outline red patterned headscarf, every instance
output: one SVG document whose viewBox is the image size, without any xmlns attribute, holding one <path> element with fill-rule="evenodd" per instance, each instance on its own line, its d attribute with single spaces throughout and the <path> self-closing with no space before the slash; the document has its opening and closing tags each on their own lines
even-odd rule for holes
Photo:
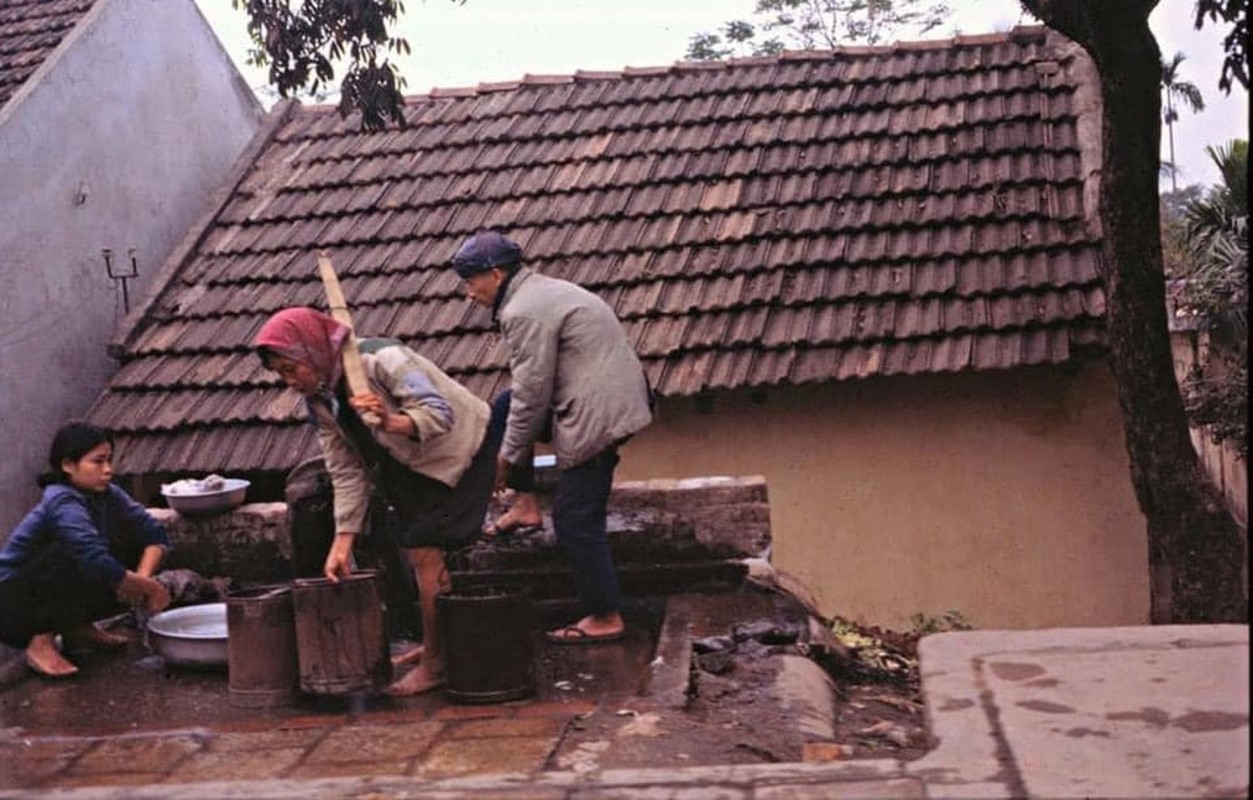
<svg viewBox="0 0 1253 800">
<path fill-rule="evenodd" d="M 310 367 L 323 377 L 327 386 L 334 387 L 342 373 L 342 349 L 352 330 L 331 317 L 313 309 L 299 307 L 286 309 L 276 313 L 265 322 L 253 341 L 253 348 L 262 348 Z"/>
</svg>

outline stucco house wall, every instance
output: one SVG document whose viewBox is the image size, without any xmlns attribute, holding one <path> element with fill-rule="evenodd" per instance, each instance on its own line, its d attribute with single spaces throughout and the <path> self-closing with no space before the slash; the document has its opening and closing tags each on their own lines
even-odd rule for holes
<svg viewBox="0 0 1253 800">
<path fill-rule="evenodd" d="M 140 275 L 128 285 L 130 308 L 136 308 L 150 279 L 199 215 L 259 126 L 265 114 L 192 0 L 100 0 L 0 111 L 0 295 L 5 310 L 0 325 L 0 438 L 7 447 L 0 465 L 0 535 L 7 535 L 37 496 L 32 477 L 43 468 L 51 433 L 67 418 L 83 414 L 117 366 L 105 347 L 124 313 L 120 284 L 108 279 L 101 249 L 112 248 L 117 268 L 129 267 L 128 249 L 134 248 Z"/>
<path fill-rule="evenodd" d="M 626 446 L 617 479 L 722 475 L 763 475 L 768 482 L 775 565 L 802 580 L 816 595 L 822 612 L 898 629 L 909 628 L 912 614 L 938 616 L 953 609 L 978 628 L 1020 628 L 1146 624 L 1148 620 L 1148 562 L 1145 526 L 1134 497 L 1114 384 L 1106 367 L 1093 362 L 1080 368 L 1040 367 L 1007 371 L 892 378 L 719 395 L 710 406 L 693 400 L 663 401 L 655 423 Z"/>
</svg>

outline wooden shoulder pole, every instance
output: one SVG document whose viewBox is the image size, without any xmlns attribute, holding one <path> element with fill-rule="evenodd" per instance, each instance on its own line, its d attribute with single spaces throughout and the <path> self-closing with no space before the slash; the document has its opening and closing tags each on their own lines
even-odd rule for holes
<svg viewBox="0 0 1253 800">
<path fill-rule="evenodd" d="M 331 316 L 337 321 L 349 328 L 350 334 L 344 344 L 342 351 L 343 366 L 350 394 L 354 395 L 370 393 L 371 389 L 362 364 L 360 353 L 349 311 L 331 260 L 324 250 L 317 253 L 318 265 Z M 377 426 L 380 422 L 377 416 L 371 413 L 366 413 L 361 416 L 368 425 Z"/>
</svg>

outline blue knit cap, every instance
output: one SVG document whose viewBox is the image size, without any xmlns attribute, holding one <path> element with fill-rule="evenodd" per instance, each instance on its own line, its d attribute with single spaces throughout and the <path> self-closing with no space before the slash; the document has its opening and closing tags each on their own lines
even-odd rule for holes
<svg viewBox="0 0 1253 800">
<path fill-rule="evenodd" d="M 453 259 L 452 266 L 459 276 L 464 279 L 477 273 L 497 267 L 511 270 L 521 259 L 521 248 L 511 240 L 495 230 L 481 230 L 470 237 L 459 249 Z"/>
</svg>

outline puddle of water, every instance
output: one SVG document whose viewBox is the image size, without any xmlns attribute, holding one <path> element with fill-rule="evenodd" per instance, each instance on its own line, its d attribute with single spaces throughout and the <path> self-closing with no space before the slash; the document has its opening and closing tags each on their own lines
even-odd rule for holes
<svg viewBox="0 0 1253 800">
<path fill-rule="evenodd" d="M 665 598 L 628 599 L 624 603 L 623 614 L 627 621 L 627 633 L 621 641 L 592 645 L 554 645 L 543 640 L 542 632 L 574 621 L 577 613 L 567 604 L 556 604 L 546 609 L 542 603 L 538 613 L 540 627 L 537 633 L 536 658 L 537 695 L 539 699 L 550 700 L 620 698 L 636 696 L 646 691 L 649 675 L 649 665 L 653 658 L 658 634 L 665 608 Z"/>
<path fill-rule="evenodd" d="M 435 708 L 453 704 L 438 692 L 413 698 L 397 699 L 378 693 L 338 697 L 299 696 L 291 705 L 264 709 L 238 708 L 231 703 L 227 670 L 169 666 L 136 638 L 124 651 L 73 653 L 69 657 L 81 667 L 79 675 L 60 681 L 31 677 L 0 693 L 0 727 L 19 727 L 30 734 L 92 735 L 154 729 L 214 727 L 262 719 L 275 721 L 312 714 L 355 714 L 384 709 Z M 635 696 L 645 688 L 665 604 L 664 597 L 627 600 L 623 610 L 629 633 L 619 642 L 590 646 L 551 645 L 543 640 L 542 631 L 574 620 L 572 605 L 546 602 L 537 605 L 536 656 L 536 701 L 600 700 Z"/>
</svg>

